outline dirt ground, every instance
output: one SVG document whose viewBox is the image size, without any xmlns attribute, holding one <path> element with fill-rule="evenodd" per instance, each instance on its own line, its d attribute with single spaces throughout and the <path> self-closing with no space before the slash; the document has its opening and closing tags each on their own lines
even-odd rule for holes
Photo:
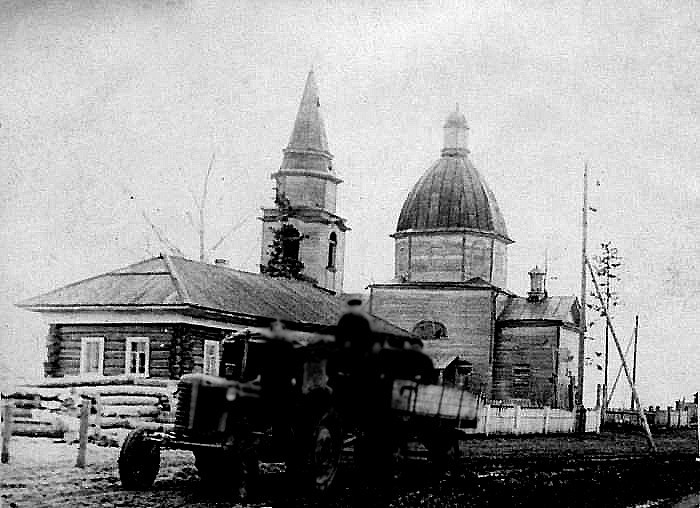
<svg viewBox="0 0 700 508">
<path fill-rule="evenodd" d="M 697 446 L 695 431 L 665 431 L 656 436 L 659 453 L 653 457 L 648 454 L 643 436 L 635 434 L 604 434 L 582 438 L 562 436 L 475 438 L 463 442 L 464 465 L 458 473 L 437 475 L 426 460 L 418 456 L 404 462 L 394 482 L 382 489 L 361 487 L 357 482 L 351 462 L 343 465 L 337 487 L 330 497 L 323 499 L 294 498 L 287 496 L 282 474 L 273 472 L 264 475 L 259 498 L 252 506 L 374 507 L 404 507 L 537 506 L 670 506 L 672 502 L 700 490 L 700 468 L 696 462 Z M 118 449 L 89 445 L 86 468 L 75 468 L 77 447 L 36 438 L 12 438 L 10 464 L 0 465 L 0 507 L 61 507 L 72 508 L 95 507 L 152 507 L 175 508 L 233 507 L 242 506 L 227 498 L 201 489 L 190 452 L 164 451 L 159 475 L 153 488 L 144 492 L 123 491 L 120 486 L 117 469 Z"/>
</svg>

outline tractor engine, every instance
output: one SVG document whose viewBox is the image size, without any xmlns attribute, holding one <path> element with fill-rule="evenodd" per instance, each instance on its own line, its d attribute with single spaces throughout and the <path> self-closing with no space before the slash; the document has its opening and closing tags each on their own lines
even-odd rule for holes
<svg viewBox="0 0 700 508">
<path fill-rule="evenodd" d="M 241 394 L 239 383 L 210 375 L 198 374 L 190 374 L 182 377 L 178 384 L 174 431 L 178 436 L 208 440 L 215 440 L 225 433 L 230 422 L 230 417 L 236 400 Z"/>
</svg>

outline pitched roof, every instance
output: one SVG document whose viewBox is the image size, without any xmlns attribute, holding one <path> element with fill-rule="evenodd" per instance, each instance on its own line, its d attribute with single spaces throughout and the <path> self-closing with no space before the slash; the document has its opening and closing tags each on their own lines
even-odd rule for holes
<svg viewBox="0 0 700 508">
<path fill-rule="evenodd" d="M 172 256 L 162 256 L 143 261 L 132 265 L 62 287 L 39 296 L 20 302 L 18 306 L 32 311 L 47 312 L 65 309 L 86 310 L 103 307 L 115 307 L 125 310 L 154 306 L 167 309 L 201 309 L 220 314 L 267 319 L 279 319 L 291 323 L 315 325 L 319 327 L 333 327 L 343 312 L 345 299 L 330 293 L 306 282 L 268 277 L 263 275 L 236 270 L 228 267 L 198 262 Z M 374 316 L 370 316 L 372 327 L 377 332 L 410 337 L 408 332 Z"/>
<path fill-rule="evenodd" d="M 498 323 L 518 321 L 555 321 L 576 326 L 578 326 L 579 316 L 579 305 L 576 296 L 556 296 L 552 297 L 548 297 L 540 301 L 530 301 L 526 298 L 520 297 L 511 297 L 498 318 Z"/>
</svg>

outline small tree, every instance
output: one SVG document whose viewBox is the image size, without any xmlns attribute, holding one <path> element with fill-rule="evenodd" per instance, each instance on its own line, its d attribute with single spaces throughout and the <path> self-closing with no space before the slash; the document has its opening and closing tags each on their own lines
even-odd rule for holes
<svg viewBox="0 0 700 508">
<path fill-rule="evenodd" d="M 287 222 L 289 215 L 293 211 L 288 198 L 278 191 L 276 195 L 275 201 L 279 214 L 280 227 L 276 228 L 273 233 L 273 239 L 267 251 L 269 257 L 266 264 L 260 266 L 261 273 L 273 277 L 295 279 L 315 282 L 314 280 L 303 274 L 304 265 L 299 258 L 300 244 L 303 240 L 303 235 L 292 225 Z"/>
<path fill-rule="evenodd" d="M 592 292 L 593 301 L 587 304 L 588 307 L 599 315 L 605 328 L 604 379 L 604 399 L 607 399 L 609 362 L 609 329 L 607 325 L 605 308 L 611 313 L 613 308 L 619 305 L 619 295 L 616 289 L 617 284 L 620 282 L 619 270 L 622 265 L 622 258 L 619 256 L 617 248 L 613 246 L 611 241 L 601 243 L 600 254 L 593 257 L 593 266 L 599 281 L 599 285 L 604 299 L 605 307 L 601 301 L 597 301 L 597 294 Z M 594 320 L 590 325 L 596 324 Z M 604 406 L 607 400 L 604 400 Z"/>
<path fill-rule="evenodd" d="M 268 254 L 269 258 L 266 265 L 261 265 L 261 273 L 274 277 L 278 277 L 292 279 L 306 279 L 302 274 L 305 265 L 298 258 L 299 243 L 302 241 L 302 237 L 296 228 L 290 224 L 284 223 L 278 228 L 274 230 L 272 242 L 268 249 Z"/>
</svg>

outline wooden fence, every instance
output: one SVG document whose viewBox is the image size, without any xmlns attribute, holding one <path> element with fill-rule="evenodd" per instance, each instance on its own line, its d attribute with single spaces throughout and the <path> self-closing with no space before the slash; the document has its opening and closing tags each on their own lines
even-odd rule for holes
<svg viewBox="0 0 700 508">
<path fill-rule="evenodd" d="M 684 428 L 690 426 L 689 410 L 676 410 L 669 406 L 665 410 L 661 408 L 646 410 L 645 413 L 649 426 L 659 428 Z M 620 409 L 608 408 L 605 413 L 605 425 L 632 426 L 641 426 L 640 417 L 639 412 L 627 409 Z"/>
<path fill-rule="evenodd" d="M 406 413 L 454 420 L 458 428 L 467 434 L 531 434 L 570 433 L 576 431 L 577 416 L 575 411 L 545 407 L 524 407 L 519 404 L 509 404 L 489 402 L 464 390 L 448 386 L 420 385 L 411 381 L 397 380 L 394 384 L 392 406 L 396 409 Z M 596 409 L 586 409 L 585 432 L 600 432 L 600 411 Z"/>
<path fill-rule="evenodd" d="M 477 420 L 475 428 L 463 428 L 462 432 L 472 435 L 511 434 L 519 435 L 524 434 L 538 434 L 571 433 L 576 431 L 577 416 L 575 412 L 563 409 L 521 407 L 517 405 L 511 406 L 484 404 L 477 411 Z M 598 433 L 600 429 L 600 411 L 596 409 L 586 409 L 585 432 L 590 433 Z"/>
</svg>

